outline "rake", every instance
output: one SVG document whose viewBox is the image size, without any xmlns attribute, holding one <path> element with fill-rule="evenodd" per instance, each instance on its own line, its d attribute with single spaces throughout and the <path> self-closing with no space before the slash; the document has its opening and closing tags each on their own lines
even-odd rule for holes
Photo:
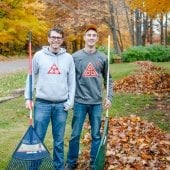
<svg viewBox="0 0 170 170">
<path fill-rule="evenodd" d="M 51 158 L 50 153 L 46 147 L 41 141 L 34 129 L 32 123 L 32 107 L 31 107 L 30 108 L 29 123 L 29 127 L 28 129 L 24 135 L 20 142 L 16 148 L 7 166 L 6 170 L 54 170 L 53 160 Z M 29 36 L 29 93 L 30 107 L 31 105 L 32 103 L 32 46 L 31 44 L 32 34 L 30 31 Z"/>
<path fill-rule="evenodd" d="M 108 131 L 109 125 L 109 113 L 107 108 L 106 113 L 106 115 L 105 120 L 103 133 L 99 148 L 97 153 L 93 168 L 93 170 L 104 170 L 105 162 L 105 161 L 107 146 Z M 109 69 L 110 59 L 110 34 L 108 37 L 108 56 L 107 54 L 108 59 L 108 63 L 107 80 L 107 88 L 106 97 L 108 97 L 109 89 L 109 73 L 110 67 Z"/>
</svg>

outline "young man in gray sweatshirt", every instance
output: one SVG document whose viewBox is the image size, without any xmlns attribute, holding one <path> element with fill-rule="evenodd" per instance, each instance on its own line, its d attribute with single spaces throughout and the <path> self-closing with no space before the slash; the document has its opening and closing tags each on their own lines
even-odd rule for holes
<svg viewBox="0 0 170 170">
<path fill-rule="evenodd" d="M 108 67 L 107 58 L 104 54 L 96 50 L 95 46 L 98 39 L 98 35 L 97 28 L 93 26 L 89 26 L 86 30 L 84 36 L 85 45 L 84 49 L 82 49 L 73 54 L 73 58 L 75 63 L 76 73 L 76 89 L 75 98 L 74 111 L 72 123 L 72 131 L 71 138 L 69 142 L 69 147 L 65 169 L 66 170 L 73 170 L 76 168 L 76 164 L 78 159 L 79 151 L 79 146 L 80 138 L 84 122 L 87 114 L 88 114 L 90 124 L 91 128 L 91 136 L 92 138 L 90 156 L 90 166 L 92 170 L 93 164 L 100 144 L 101 138 L 100 130 L 101 124 L 101 120 L 103 108 L 106 109 L 110 108 L 113 95 L 113 83 L 110 75 L 109 80 L 109 93 L 108 98 L 105 98 L 102 102 L 102 87 L 103 81 L 106 88 Z"/>
<path fill-rule="evenodd" d="M 65 128 L 68 110 L 72 107 L 74 101 L 75 89 L 75 67 L 73 59 L 71 55 L 67 53 L 65 49 L 61 47 L 64 38 L 64 34 L 62 30 L 58 29 L 51 29 L 48 34 L 48 38 L 49 46 L 44 48 L 39 51 L 35 53 L 32 63 L 32 68 L 33 84 L 36 83 L 36 91 L 35 98 L 36 96 L 34 107 L 34 128 L 43 143 L 46 133 L 50 120 L 52 125 L 53 143 L 53 154 L 54 164 L 55 170 L 64 170 L 64 138 Z M 27 76 L 26 86 L 25 90 L 26 108 L 32 108 L 34 104 L 30 102 L 29 97 L 29 81 Z"/>
</svg>

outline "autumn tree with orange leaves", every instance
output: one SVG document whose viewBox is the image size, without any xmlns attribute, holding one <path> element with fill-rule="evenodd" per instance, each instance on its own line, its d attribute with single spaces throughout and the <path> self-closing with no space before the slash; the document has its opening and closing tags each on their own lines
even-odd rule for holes
<svg viewBox="0 0 170 170">
<path fill-rule="evenodd" d="M 1 38 L 0 42 L 1 44 L 0 53 L 7 53 L 10 49 L 13 51 L 21 51 L 25 48 L 27 40 L 27 32 L 31 29 L 33 32 L 33 42 L 35 46 L 43 46 L 46 42 L 46 32 L 48 27 L 62 27 L 65 32 L 65 44 L 69 52 L 73 52 L 83 47 L 83 37 L 82 39 L 83 32 L 87 24 L 94 24 L 98 27 L 100 39 L 99 44 L 107 46 L 107 37 L 109 33 L 112 38 L 112 45 L 114 48 L 116 53 L 119 54 L 125 49 L 130 46 L 137 45 L 143 45 L 155 43 L 154 36 L 155 38 L 155 29 L 160 33 L 160 38 L 157 38 L 157 42 L 166 46 L 167 44 L 168 30 L 168 26 L 167 22 L 168 18 L 168 13 L 170 10 L 170 0 L 164 0 L 159 1 L 155 0 L 95 0 L 91 1 L 87 0 L 44 0 L 40 1 L 34 0 L 23 0 L 17 1 L 13 0 L 9 1 L 5 0 L 0 2 L 0 32 Z"/>
<path fill-rule="evenodd" d="M 130 1 L 132 0 L 126 0 L 128 6 L 133 10 L 135 14 L 136 32 L 136 45 L 145 45 L 146 40 L 148 37 L 148 41 L 149 41 L 151 45 L 153 42 L 153 31 L 154 21 L 158 20 L 157 21 L 159 25 L 160 37 L 160 44 L 167 46 L 167 39 L 168 31 L 167 26 L 168 28 L 167 22 L 168 18 L 168 14 L 170 11 L 170 1 L 168 0 L 163 0 L 159 1 L 155 0 L 136 0 Z"/>
<path fill-rule="evenodd" d="M 28 36 L 28 32 L 31 31 L 33 32 L 33 42 L 34 46 L 37 46 L 46 40 L 46 33 L 48 25 L 47 24 L 43 15 L 43 11 L 45 10 L 45 4 L 41 2 L 34 0 L 21 0 L 17 1 L 15 0 L 7 1 L 9 0 L 5 0 L 0 2 L 0 53 L 4 55 L 15 55 L 20 53 L 20 54 L 24 53 L 22 52 L 27 49 Z"/>
</svg>

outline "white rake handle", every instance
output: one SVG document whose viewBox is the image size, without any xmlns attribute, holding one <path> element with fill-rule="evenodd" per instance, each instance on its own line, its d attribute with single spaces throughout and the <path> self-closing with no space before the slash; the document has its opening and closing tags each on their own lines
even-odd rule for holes
<svg viewBox="0 0 170 170">
<path fill-rule="evenodd" d="M 107 52 L 108 65 L 107 76 L 107 80 L 106 93 L 106 98 L 108 98 L 109 94 L 109 78 L 110 64 L 110 35 L 108 35 L 108 52 L 107 50 L 108 54 Z M 110 116 L 109 115 L 109 112 L 107 108 L 106 113 L 106 117 Z"/>
</svg>

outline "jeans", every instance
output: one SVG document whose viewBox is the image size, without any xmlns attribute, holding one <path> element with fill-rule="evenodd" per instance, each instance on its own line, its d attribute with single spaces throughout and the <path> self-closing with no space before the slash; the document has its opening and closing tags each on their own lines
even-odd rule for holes
<svg viewBox="0 0 170 170">
<path fill-rule="evenodd" d="M 91 135 L 92 139 L 90 155 L 91 160 L 91 164 L 93 164 L 94 161 L 97 154 L 98 149 L 100 144 L 101 138 L 100 130 L 101 124 L 102 108 L 102 104 L 87 104 L 75 103 L 74 108 L 74 113 L 72 123 L 72 131 L 71 138 L 69 142 L 69 148 L 67 158 L 67 164 L 68 164 L 73 167 L 75 167 L 78 159 L 79 151 L 79 143 L 83 126 L 87 113 L 88 113 L 90 125 L 91 127 Z"/>
<path fill-rule="evenodd" d="M 53 142 L 53 156 L 54 166 L 56 170 L 63 170 L 64 168 L 64 140 L 65 128 L 67 116 L 67 111 L 64 111 L 64 102 L 58 102 L 60 103 L 54 102 L 52 102 L 40 99 L 37 99 L 35 103 L 34 112 L 34 128 L 40 139 L 43 142 L 51 119 L 52 128 Z"/>
</svg>

